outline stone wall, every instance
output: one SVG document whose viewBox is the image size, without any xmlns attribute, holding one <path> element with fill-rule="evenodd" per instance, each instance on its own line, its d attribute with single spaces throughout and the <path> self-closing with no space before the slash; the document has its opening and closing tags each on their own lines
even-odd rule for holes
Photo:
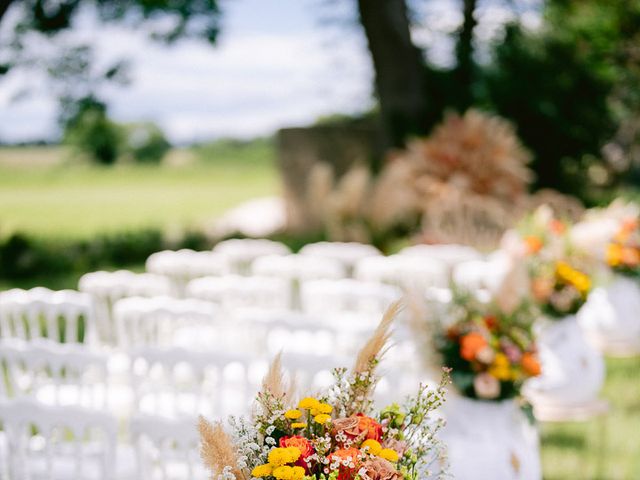
<svg viewBox="0 0 640 480">
<path fill-rule="evenodd" d="M 282 176 L 286 205 L 288 230 L 298 232 L 307 232 L 318 228 L 313 212 L 318 206 L 309 204 L 309 177 L 314 167 L 321 163 L 331 165 L 335 179 L 340 179 L 355 163 L 368 163 L 382 155 L 381 136 L 378 129 L 372 126 L 324 125 L 304 128 L 288 128 L 280 130 L 277 135 L 278 166 Z"/>
</svg>

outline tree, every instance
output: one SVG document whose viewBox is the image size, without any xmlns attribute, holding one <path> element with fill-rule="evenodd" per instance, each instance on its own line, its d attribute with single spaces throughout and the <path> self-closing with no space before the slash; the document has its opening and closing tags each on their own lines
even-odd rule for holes
<svg viewBox="0 0 640 480">
<path fill-rule="evenodd" d="M 125 24 L 138 27 L 143 22 L 152 39 L 167 42 L 173 42 L 186 37 L 202 38 L 213 44 L 217 38 L 221 13 L 216 0 L 41 0 L 0 0 L 0 24 L 8 19 L 7 12 L 12 11 L 15 23 L 12 27 L 12 36 L 5 45 L 0 45 L 3 52 L 3 63 L 0 67 L 0 77 L 19 65 L 38 68 L 43 65 L 53 82 L 61 107 L 60 120 L 63 127 L 93 100 L 101 105 L 101 115 L 107 118 L 106 104 L 100 100 L 98 90 L 104 82 L 126 82 L 126 63 L 120 60 L 102 69 L 95 67 L 90 46 L 83 44 L 61 47 L 56 55 L 40 58 L 38 52 L 28 48 L 27 38 L 36 33 L 50 40 L 71 28 L 74 21 L 82 11 L 92 8 L 103 22 Z"/>
<path fill-rule="evenodd" d="M 410 27 L 405 0 L 358 0 L 360 20 L 365 32 L 375 71 L 376 92 L 380 107 L 381 117 L 387 143 L 396 147 L 404 145 L 407 135 L 425 133 L 428 105 L 425 93 L 426 78 L 422 51 L 411 41 Z"/>
</svg>

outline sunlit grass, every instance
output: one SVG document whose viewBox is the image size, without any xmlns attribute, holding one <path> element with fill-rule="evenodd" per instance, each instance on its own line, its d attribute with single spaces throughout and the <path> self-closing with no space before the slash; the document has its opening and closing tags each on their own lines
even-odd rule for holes
<svg viewBox="0 0 640 480">
<path fill-rule="evenodd" d="M 545 480 L 631 480 L 640 479 L 640 398 L 640 358 L 633 359 L 607 359 L 607 379 L 603 396 L 611 403 L 611 412 L 603 418 L 584 423 L 548 424 L 542 427 L 542 456 Z"/>
<path fill-rule="evenodd" d="M 270 143 L 262 142 L 249 148 L 218 148 L 202 149 L 190 158 L 190 152 L 180 152 L 171 159 L 173 165 L 152 166 L 131 164 L 103 167 L 64 160 L 64 151 L 54 147 L 25 150 L 25 164 L 18 164 L 16 149 L 0 150 L 0 235 L 18 231 L 44 236 L 83 238 L 96 234 L 151 227 L 196 227 L 242 202 L 255 197 L 277 194 L 278 190 L 277 172 L 274 166 L 274 152 Z M 61 156 L 60 161 L 54 161 L 53 149 Z M 175 157 L 185 156 L 185 162 Z M 43 157 L 38 160 L 38 151 Z"/>
</svg>

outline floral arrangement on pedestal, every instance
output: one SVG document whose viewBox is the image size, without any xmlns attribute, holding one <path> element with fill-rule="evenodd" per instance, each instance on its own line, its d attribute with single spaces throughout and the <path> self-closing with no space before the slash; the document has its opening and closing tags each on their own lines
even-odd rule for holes
<svg viewBox="0 0 640 480">
<path fill-rule="evenodd" d="M 451 369 L 451 379 L 458 392 L 469 398 L 496 401 L 518 397 L 523 382 L 540 374 L 541 369 L 531 328 L 535 317 L 529 304 L 523 303 L 509 313 L 503 312 L 496 303 L 484 304 L 468 296 L 458 294 L 454 299 L 455 308 L 451 310 L 457 312 L 458 318 L 435 334 L 435 348 L 441 357 L 442 363 Z"/>
<path fill-rule="evenodd" d="M 606 261 L 609 267 L 616 273 L 635 278 L 640 278 L 640 224 L 638 218 L 632 218 L 624 221 L 612 240 L 608 245 L 606 251 Z"/>
<path fill-rule="evenodd" d="M 372 393 L 379 378 L 375 372 L 390 337 L 390 328 L 398 308 L 397 304 L 388 310 L 373 335 L 361 350 L 352 370 L 338 369 L 334 371 L 336 382 L 325 394 L 307 396 L 294 403 L 293 385 L 285 381 L 278 356 L 274 361 L 257 397 L 256 409 L 252 419 L 230 418 L 231 434 L 227 433 L 220 423 L 211 424 L 201 417 L 199 427 L 202 441 L 201 452 L 204 462 L 218 480 L 246 480 L 259 478 L 273 480 L 416 480 L 439 474 L 430 469 L 441 471 L 441 450 L 436 435 L 442 424 L 432 417 L 433 411 L 443 404 L 446 373 L 436 390 L 420 386 L 415 397 L 408 399 L 404 407 L 395 404 L 377 412 L 373 411 Z"/>
<path fill-rule="evenodd" d="M 591 277 L 585 273 L 573 267 L 570 260 L 559 260 L 551 262 L 545 262 L 534 259 L 531 264 L 532 268 L 531 288 L 533 297 L 547 317 L 554 318 L 563 318 L 576 313 L 584 304 L 592 287 Z"/>
<path fill-rule="evenodd" d="M 546 206 L 541 206 L 531 215 L 522 221 L 518 229 L 519 240 L 521 244 L 521 254 L 529 269 L 531 295 L 543 313 L 550 318 L 563 318 L 576 313 L 584 304 L 592 287 L 592 279 L 579 265 L 585 264 L 585 260 L 573 246 L 569 236 L 570 226 L 554 216 L 552 210 Z"/>
</svg>

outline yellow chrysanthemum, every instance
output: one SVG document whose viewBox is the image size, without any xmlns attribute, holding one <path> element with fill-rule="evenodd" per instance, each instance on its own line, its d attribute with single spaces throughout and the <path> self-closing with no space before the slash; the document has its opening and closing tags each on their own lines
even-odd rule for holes
<svg viewBox="0 0 640 480">
<path fill-rule="evenodd" d="M 326 414 L 319 414 L 314 417 L 314 421 L 319 424 L 323 425 L 328 422 L 331 418 L 330 415 Z"/>
<path fill-rule="evenodd" d="M 299 459 L 301 455 L 301 451 L 299 448 L 295 447 L 286 447 L 285 449 L 289 455 L 290 461 L 287 463 L 291 463 L 295 462 Z"/>
<path fill-rule="evenodd" d="M 257 466 L 252 470 L 251 475 L 253 477 L 260 478 L 269 476 L 272 472 L 272 466 L 269 464 L 265 464 Z"/>
<path fill-rule="evenodd" d="M 294 429 L 302 429 L 307 427 L 307 423 L 303 422 L 294 422 L 296 423 L 292 423 L 291 426 Z"/>
<path fill-rule="evenodd" d="M 301 452 L 298 448 L 294 447 L 289 447 L 285 448 L 275 448 L 269 452 L 268 457 L 269 464 L 275 467 L 282 466 L 297 461 L 301 454 Z"/>
<path fill-rule="evenodd" d="M 513 374 L 511 368 L 509 360 L 504 353 L 496 353 L 493 361 L 491 365 L 488 370 L 488 373 L 495 378 L 502 381 L 506 381 L 512 379 Z"/>
<path fill-rule="evenodd" d="M 381 445 L 378 441 L 371 439 L 367 439 L 369 440 L 365 440 L 362 444 L 362 448 L 368 447 L 368 451 L 372 454 L 377 456 L 381 453 L 382 449 Z"/>
<path fill-rule="evenodd" d="M 382 449 L 379 453 L 378 456 L 389 461 L 393 463 L 397 462 L 399 460 L 399 456 L 397 452 L 396 451 L 391 449 L 385 448 L 386 449 Z"/>
<path fill-rule="evenodd" d="M 302 412 L 296 409 L 292 409 L 285 412 L 284 416 L 288 419 L 294 420 L 298 419 L 302 416 Z"/>
<path fill-rule="evenodd" d="M 318 407 L 315 409 L 320 413 L 324 414 L 328 414 L 332 413 L 333 409 L 334 408 L 330 405 L 325 403 L 320 403 Z"/>
<path fill-rule="evenodd" d="M 293 468 L 289 466 L 282 466 L 275 468 L 272 473 L 272 474 L 276 479 L 281 480 L 291 480 L 293 477 Z"/>
<path fill-rule="evenodd" d="M 312 409 L 316 409 L 319 407 L 320 403 L 318 400 L 312 397 L 306 397 L 299 401 L 298 408 L 310 410 Z"/>
<path fill-rule="evenodd" d="M 303 480 L 305 476 L 305 469 L 302 467 L 298 466 L 294 466 L 293 468 L 292 466 L 292 475 L 291 479 L 294 480 Z"/>
</svg>

